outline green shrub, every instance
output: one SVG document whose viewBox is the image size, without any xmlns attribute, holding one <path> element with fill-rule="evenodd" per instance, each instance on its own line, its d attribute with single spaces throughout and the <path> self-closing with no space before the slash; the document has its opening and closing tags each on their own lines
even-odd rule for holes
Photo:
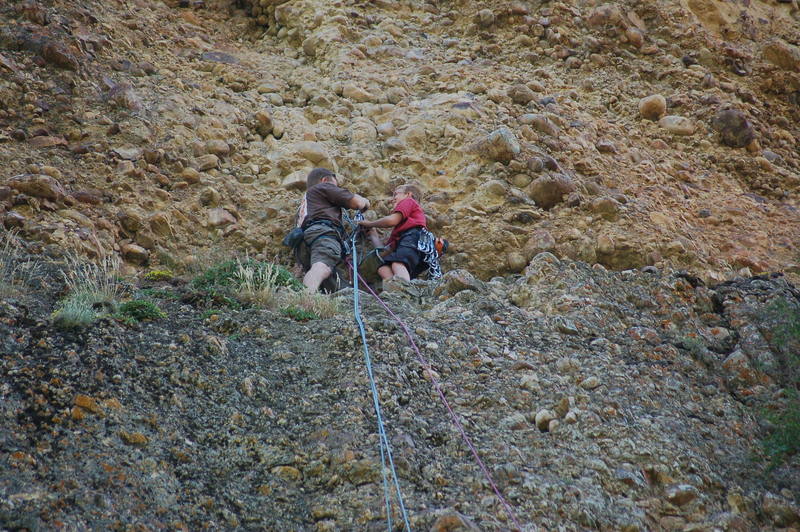
<svg viewBox="0 0 800 532">
<path fill-rule="evenodd" d="M 257 287 L 261 282 L 271 281 L 276 287 L 289 287 L 297 290 L 302 289 L 302 283 L 295 279 L 291 273 L 281 266 L 247 258 L 226 261 L 214 267 L 210 268 L 192 281 L 192 286 L 196 289 L 208 291 L 221 288 L 238 289 L 250 282 L 251 286 Z"/>
<path fill-rule="evenodd" d="M 120 306 L 120 314 L 125 317 L 128 317 L 136 321 L 153 320 L 167 317 L 166 315 L 158 306 L 151 302 L 146 300 L 132 300 L 127 302 L 126 302 Z"/>
<path fill-rule="evenodd" d="M 141 297 L 150 298 L 165 299 L 176 300 L 181 298 L 180 294 L 172 291 L 159 288 L 145 288 L 136 292 L 137 298 Z"/>
<path fill-rule="evenodd" d="M 148 281 L 167 281 L 173 278 L 174 276 L 173 272 L 169 270 L 153 270 L 144 275 L 144 279 Z"/>
<path fill-rule="evenodd" d="M 225 304 L 229 306 L 238 306 L 237 302 L 230 300 L 230 302 L 220 301 L 229 294 L 244 302 L 270 308 L 276 308 L 280 289 L 287 288 L 290 293 L 303 289 L 303 285 L 293 277 L 289 271 L 278 265 L 246 258 L 227 261 L 209 269 L 192 281 L 193 287 L 204 292 L 210 296 L 214 304 Z"/>
<path fill-rule="evenodd" d="M 307 310 L 294 306 L 290 306 L 281 309 L 280 311 L 282 315 L 289 317 L 297 321 L 306 321 L 316 319 L 320 319 L 318 315 L 312 311 Z"/>
<path fill-rule="evenodd" d="M 205 320 L 209 318 L 214 315 L 219 315 L 223 312 L 222 311 L 218 309 L 208 309 L 201 314 L 201 319 Z"/>
<path fill-rule="evenodd" d="M 774 410 L 766 413 L 766 417 L 773 425 L 773 431 L 761 442 L 770 460 L 770 467 L 775 467 L 786 461 L 790 457 L 800 453 L 800 308 L 786 299 L 776 299 L 764 308 L 762 330 L 780 364 L 779 380 L 784 389 L 786 399 Z"/>
<path fill-rule="evenodd" d="M 770 461 L 770 467 L 776 467 L 786 461 L 790 457 L 800 453 L 800 396 L 796 390 L 787 390 L 788 400 L 778 411 L 767 413 L 766 417 L 774 426 L 773 430 L 762 442 L 765 451 Z"/>
</svg>

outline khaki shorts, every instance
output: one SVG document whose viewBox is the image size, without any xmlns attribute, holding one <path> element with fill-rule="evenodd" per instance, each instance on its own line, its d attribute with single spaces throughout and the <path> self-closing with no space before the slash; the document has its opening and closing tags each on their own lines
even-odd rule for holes
<svg viewBox="0 0 800 532">
<path fill-rule="evenodd" d="M 322 224 L 313 224 L 304 230 L 304 241 L 310 249 L 310 266 L 320 261 L 333 269 L 340 262 L 342 249 L 338 234 L 332 227 Z"/>
</svg>

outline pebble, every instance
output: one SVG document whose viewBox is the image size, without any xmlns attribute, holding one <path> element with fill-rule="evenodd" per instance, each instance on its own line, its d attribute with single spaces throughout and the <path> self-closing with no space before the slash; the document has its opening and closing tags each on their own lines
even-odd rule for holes
<svg viewBox="0 0 800 532">
<path fill-rule="evenodd" d="M 219 166 L 219 156 L 212 154 L 207 154 L 193 159 L 192 163 L 192 167 L 201 172 L 216 168 Z"/>
<path fill-rule="evenodd" d="M 639 111 L 641 116 L 646 119 L 656 121 L 666 114 L 666 99 L 661 95 L 657 94 L 642 98 L 639 102 Z"/>
<path fill-rule="evenodd" d="M 229 156 L 231 149 L 228 143 L 223 140 L 217 139 L 207 140 L 204 147 L 206 153 L 216 155 L 214 156 L 222 157 Z"/>
<path fill-rule="evenodd" d="M 602 383 L 600 379 L 594 376 L 591 376 L 581 381 L 581 387 L 587 390 L 593 390 L 599 387 Z"/>
<path fill-rule="evenodd" d="M 695 131 L 696 128 L 694 123 L 689 119 L 685 117 L 673 115 L 663 116 L 659 121 L 659 126 L 676 135 L 681 135 L 685 136 L 692 135 Z"/>
<path fill-rule="evenodd" d="M 547 409 L 543 409 L 538 411 L 535 415 L 535 423 L 538 429 L 544 432 L 549 430 L 550 422 L 556 419 L 556 414 L 551 410 Z"/>
</svg>

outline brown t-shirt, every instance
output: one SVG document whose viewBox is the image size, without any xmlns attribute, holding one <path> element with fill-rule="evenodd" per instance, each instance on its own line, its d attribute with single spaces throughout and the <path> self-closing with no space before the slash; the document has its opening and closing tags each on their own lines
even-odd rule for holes
<svg viewBox="0 0 800 532">
<path fill-rule="evenodd" d="M 351 200 L 354 196 L 354 194 L 345 189 L 329 183 L 319 183 L 306 192 L 307 212 L 305 219 L 305 223 L 316 219 L 323 219 L 331 221 L 341 225 L 342 208 L 348 208 Z"/>
</svg>

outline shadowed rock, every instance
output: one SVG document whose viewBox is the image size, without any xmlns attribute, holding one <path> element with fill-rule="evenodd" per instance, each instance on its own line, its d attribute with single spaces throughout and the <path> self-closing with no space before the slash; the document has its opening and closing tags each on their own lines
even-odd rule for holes
<svg viewBox="0 0 800 532">
<path fill-rule="evenodd" d="M 723 144 L 735 148 L 745 147 L 752 142 L 755 137 L 755 133 L 745 114 L 737 110 L 730 109 L 718 112 L 712 119 L 711 124 L 712 128 L 720 133 L 720 139 Z"/>
</svg>

